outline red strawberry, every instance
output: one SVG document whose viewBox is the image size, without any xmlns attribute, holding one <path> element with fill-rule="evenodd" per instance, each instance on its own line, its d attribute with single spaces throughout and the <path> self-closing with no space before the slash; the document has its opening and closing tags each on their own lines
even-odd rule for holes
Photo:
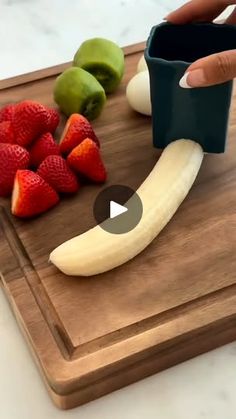
<svg viewBox="0 0 236 419">
<path fill-rule="evenodd" d="M 53 135 L 60 122 L 60 116 L 56 109 L 47 108 L 48 113 L 48 117 L 47 128 L 48 132 L 52 133 Z"/>
<path fill-rule="evenodd" d="M 13 128 L 16 136 L 17 144 L 27 147 L 37 138 L 43 133 L 48 131 L 47 125 L 48 123 L 48 112 L 46 108 L 42 105 L 40 103 L 28 100 L 18 103 L 15 107 L 15 111 L 13 121 Z"/>
<path fill-rule="evenodd" d="M 10 104 L 8 105 L 7 105 L 0 110 L 0 123 L 4 121 L 8 121 L 12 122 L 15 110 L 15 104 Z"/>
<path fill-rule="evenodd" d="M 79 184 L 76 176 L 71 170 L 68 166 L 67 162 L 60 156 L 54 155 L 49 156 L 42 162 L 37 171 L 38 174 L 47 182 L 58 192 L 65 193 L 73 193 L 77 192 L 79 188 Z"/>
<path fill-rule="evenodd" d="M 4 121 L 0 123 L 0 143 L 9 143 L 14 144 L 15 142 L 15 137 L 14 132 L 12 127 L 12 123 L 9 121 Z"/>
<path fill-rule="evenodd" d="M 18 145 L 8 144 L 0 144 L 0 196 L 7 196 L 11 194 L 13 186 L 14 180 L 15 175 L 18 169 L 26 169 L 29 164 L 29 153 L 25 149 Z"/>
<path fill-rule="evenodd" d="M 93 129 L 89 121 L 83 116 L 79 114 L 72 114 L 67 122 L 60 141 L 60 151 L 66 155 L 70 153 L 75 147 L 81 143 L 84 139 L 89 138 L 95 142 L 100 147 L 99 141 L 95 134 Z"/>
<path fill-rule="evenodd" d="M 39 139 L 35 141 L 29 150 L 30 154 L 30 164 L 35 167 L 38 167 L 41 162 L 48 156 L 53 155 L 59 155 L 59 147 L 54 140 L 52 136 L 52 134 L 48 133 L 42 135 Z"/>
<path fill-rule="evenodd" d="M 26 218 L 34 216 L 42 213 L 54 206 L 59 202 L 59 197 L 55 190 L 49 185 L 37 174 L 29 170 L 18 170 L 16 174 L 13 191 L 12 198 L 12 213 L 19 217 Z"/>
<path fill-rule="evenodd" d="M 105 182 L 106 178 L 106 171 L 101 158 L 100 154 L 99 149 L 95 143 L 91 139 L 87 138 L 80 144 L 72 150 L 67 159 L 68 163 L 72 169 L 84 175 L 91 180 L 97 182 Z"/>
</svg>

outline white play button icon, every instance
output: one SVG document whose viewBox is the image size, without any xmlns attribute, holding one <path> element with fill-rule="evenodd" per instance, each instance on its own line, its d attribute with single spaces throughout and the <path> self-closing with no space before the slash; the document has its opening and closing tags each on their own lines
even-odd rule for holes
<svg viewBox="0 0 236 419">
<path fill-rule="evenodd" d="M 99 226 L 106 231 L 112 234 L 125 234 L 135 228 L 141 219 L 143 210 L 142 203 L 137 193 L 130 187 L 123 185 L 111 185 L 101 191 L 96 198 L 93 209 L 94 218 Z"/>
<path fill-rule="evenodd" d="M 110 218 L 112 219 L 128 211 L 128 207 L 127 209 L 126 207 L 121 205 L 114 201 L 110 201 Z"/>
</svg>

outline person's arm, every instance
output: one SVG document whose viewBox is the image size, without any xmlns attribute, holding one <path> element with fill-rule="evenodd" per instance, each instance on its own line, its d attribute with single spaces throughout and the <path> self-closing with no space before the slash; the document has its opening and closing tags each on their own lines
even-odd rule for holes
<svg viewBox="0 0 236 419">
<path fill-rule="evenodd" d="M 222 83 L 232 79 L 236 76 L 236 50 L 230 50 L 209 56 L 198 60 L 191 65 L 183 77 L 180 81 L 180 86 L 185 88 L 204 87 Z M 201 22 L 212 21 L 217 17 L 230 5 L 236 4 L 236 1 L 228 0 L 192 0 L 177 10 L 166 16 L 166 20 L 175 24 L 183 24 L 193 22 Z M 225 22 L 229 24 L 236 24 L 236 8 Z"/>
</svg>

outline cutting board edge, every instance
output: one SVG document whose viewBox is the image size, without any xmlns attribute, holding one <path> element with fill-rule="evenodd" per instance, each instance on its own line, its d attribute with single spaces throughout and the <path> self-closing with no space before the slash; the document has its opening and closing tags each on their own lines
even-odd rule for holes
<svg viewBox="0 0 236 419">
<path fill-rule="evenodd" d="M 103 382 L 93 383 L 72 393 L 64 395 L 59 394 L 46 384 L 51 398 L 57 407 L 63 410 L 71 409 L 82 405 L 130 385 L 149 377 L 164 370 L 172 367 L 213 350 L 230 343 L 235 340 L 236 327 L 235 322 L 235 317 L 234 315 L 233 327 L 222 329 L 222 324 L 220 330 L 220 331 L 216 339 L 210 342 L 205 339 L 211 331 L 207 329 L 204 334 L 201 335 L 201 344 L 204 340 L 206 344 L 189 353 L 184 352 L 183 348 L 180 348 L 178 352 L 175 352 L 175 356 L 171 358 L 167 356 L 167 360 L 165 360 L 166 356 L 164 353 L 158 353 L 153 357 L 146 358 L 143 362 L 135 363 L 131 372 L 131 366 L 129 369 L 129 376 L 124 379 L 124 374 L 127 372 L 123 370 L 118 371 L 115 375 L 113 374 L 104 378 Z M 227 317 L 226 321 L 226 325 L 229 326 L 229 320 Z M 177 353 L 179 357 L 175 357 Z M 108 387 L 110 391 L 106 391 Z"/>
<path fill-rule="evenodd" d="M 71 389 L 71 380 L 67 382 L 58 380 L 57 376 L 50 376 L 50 365 L 42 365 L 42 361 L 34 349 L 34 345 L 28 330 L 16 301 L 11 298 L 5 285 L 3 289 L 14 314 L 21 331 L 25 337 L 28 346 L 52 400 L 57 407 L 64 410 L 71 409 L 89 402 L 107 394 L 145 378 L 197 356 L 231 342 L 235 340 L 236 330 L 236 314 L 227 315 L 223 318 L 210 324 L 182 335 L 178 346 L 175 346 L 175 351 L 173 351 L 173 340 L 169 341 L 167 347 L 160 350 L 160 344 L 156 349 L 154 346 L 154 353 L 146 356 L 143 352 L 144 358 L 134 362 L 131 357 L 128 369 L 126 364 L 122 369 L 121 363 L 119 369 L 109 373 L 101 378 L 90 382 L 86 385 Z M 61 367 L 69 363 L 60 355 L 62 363 Z M 227 297 L 225 303 L 225 310 L 229 306 Z M 212 333 L 212 340 L 205 339 Z M 191 350 L 189 350 L 188 342 L 192 343 Z M 158 334 L 158 326 L 156 331 Z M 72 363 L 69 361 L 73 369 Z M 67 389 L 68 382 L 70 384 Z"/>
<path fill-rule="evenodd" d="M 21 328 L 37 361 L 44 373 L 49 388 L 59 397 L 65 397 L 71 393 L 78 392 L 87 388 L 91 388 L 98 381 L 109 379 L 110 374 L 120 375 L 124 373 L 124 369 L 133 364 L 139 365 L 155 353 L 161 361 L 160 354 L 168 350 L 172 353 L 169 366 L 175 365 L 180 359 L 176 354 L 181 346 L 183 335 L 187 349 L 186 343 L 191 342 L 195 335 L 202 346 L 209 344 L 204 342 L 203 335 L 211 334 L 212 338 L 209 347 L 211 349 L 234 340 L 236 333 L 236 314 L 233 309 L 236 304 L 236 293 L 232 298 L 231 291 L 236 285 L 230 286 L 204 297 L 202 304 L 198 304 L 195 308 L 165 322 L 122 341 L 78 359 L 66 359 L 63 354 L 41 312 L 26 278 L 23 276 L 7 283 L 2 276 L 2 279 L 5 293 Z M 38 345 L 38 336 L 34 334 L 34 325 L 29 322 L 33 314 L 44 330 L 45 340 L 48 339 L 48 351 L 53 355 L 57 368 L 53 366 L 51 357 L 44 356 L 43 352 L 34 350 Z M 181 362 L 203 352 L 200 347 L 194 349 L 181 358 Z M 21 293 L 18 297 L 15 293 L 18 281 L 22 287 L 24 281 L 24 300 Z M 23 310 L 26 300 L 30 307 L 30 317 L 26 318 L 28 313 Z M 160 364 L 154 372 L 157 372 L 167 367 Z M 60 377 L 60 370 L 67 369 L 67 378 L 63 373 Z M 206 298 L 211 299 L 211 304 L 206 306 L 205 302 Z M 92 360 L 93 367 L 89 370 L 86 366 Z M 204 323 L 205 316 L 209 320 L 211 315 L 211 323 Z M 100 360 L 97 364 L 97 368 L 93 368 L 96 361 L 96 356 Z M 143 375 L 139 375 L 133 382 L 138 380 Z M 82 374 L 78 373 L 85 366 Z M 229 320 L 233 319 L 233 327 Z M 216 333 L 218 340 L 214 341 Z M 101 358 L 107 361 L 102 363 Z M 223 338 L 218 338 L 221 333 Z M 122 385 L 127 385 L 124 381 Z M 221 296 L 220 301 L 217 299 Z"/>
</svg>

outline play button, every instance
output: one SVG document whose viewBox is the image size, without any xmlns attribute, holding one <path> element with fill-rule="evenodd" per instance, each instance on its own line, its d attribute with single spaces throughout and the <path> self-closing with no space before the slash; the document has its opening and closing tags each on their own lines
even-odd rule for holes
<svg viewBox="0 0 236 419">
<path fill-rule="evenodd" d="M 141 200 L 136 192 L 132 189 L 123 185 L 112 185 L 102 190 L 98 195 L 95 201 L 94 208 L 94 216 L 97 223 L 102 228 L 108 232 L 114 234 L 123 234 L 128 232 L 135 228 L 141 219 L 143 209 Z"/>
<path fill-rule="evenodd" d="M 116 202 L 112 201 L 110 201 L 110 218 L 114 218 L 128 211 L 128 208 L 124 207 L 126 206 L 121 205 Z"/>
</svg>

